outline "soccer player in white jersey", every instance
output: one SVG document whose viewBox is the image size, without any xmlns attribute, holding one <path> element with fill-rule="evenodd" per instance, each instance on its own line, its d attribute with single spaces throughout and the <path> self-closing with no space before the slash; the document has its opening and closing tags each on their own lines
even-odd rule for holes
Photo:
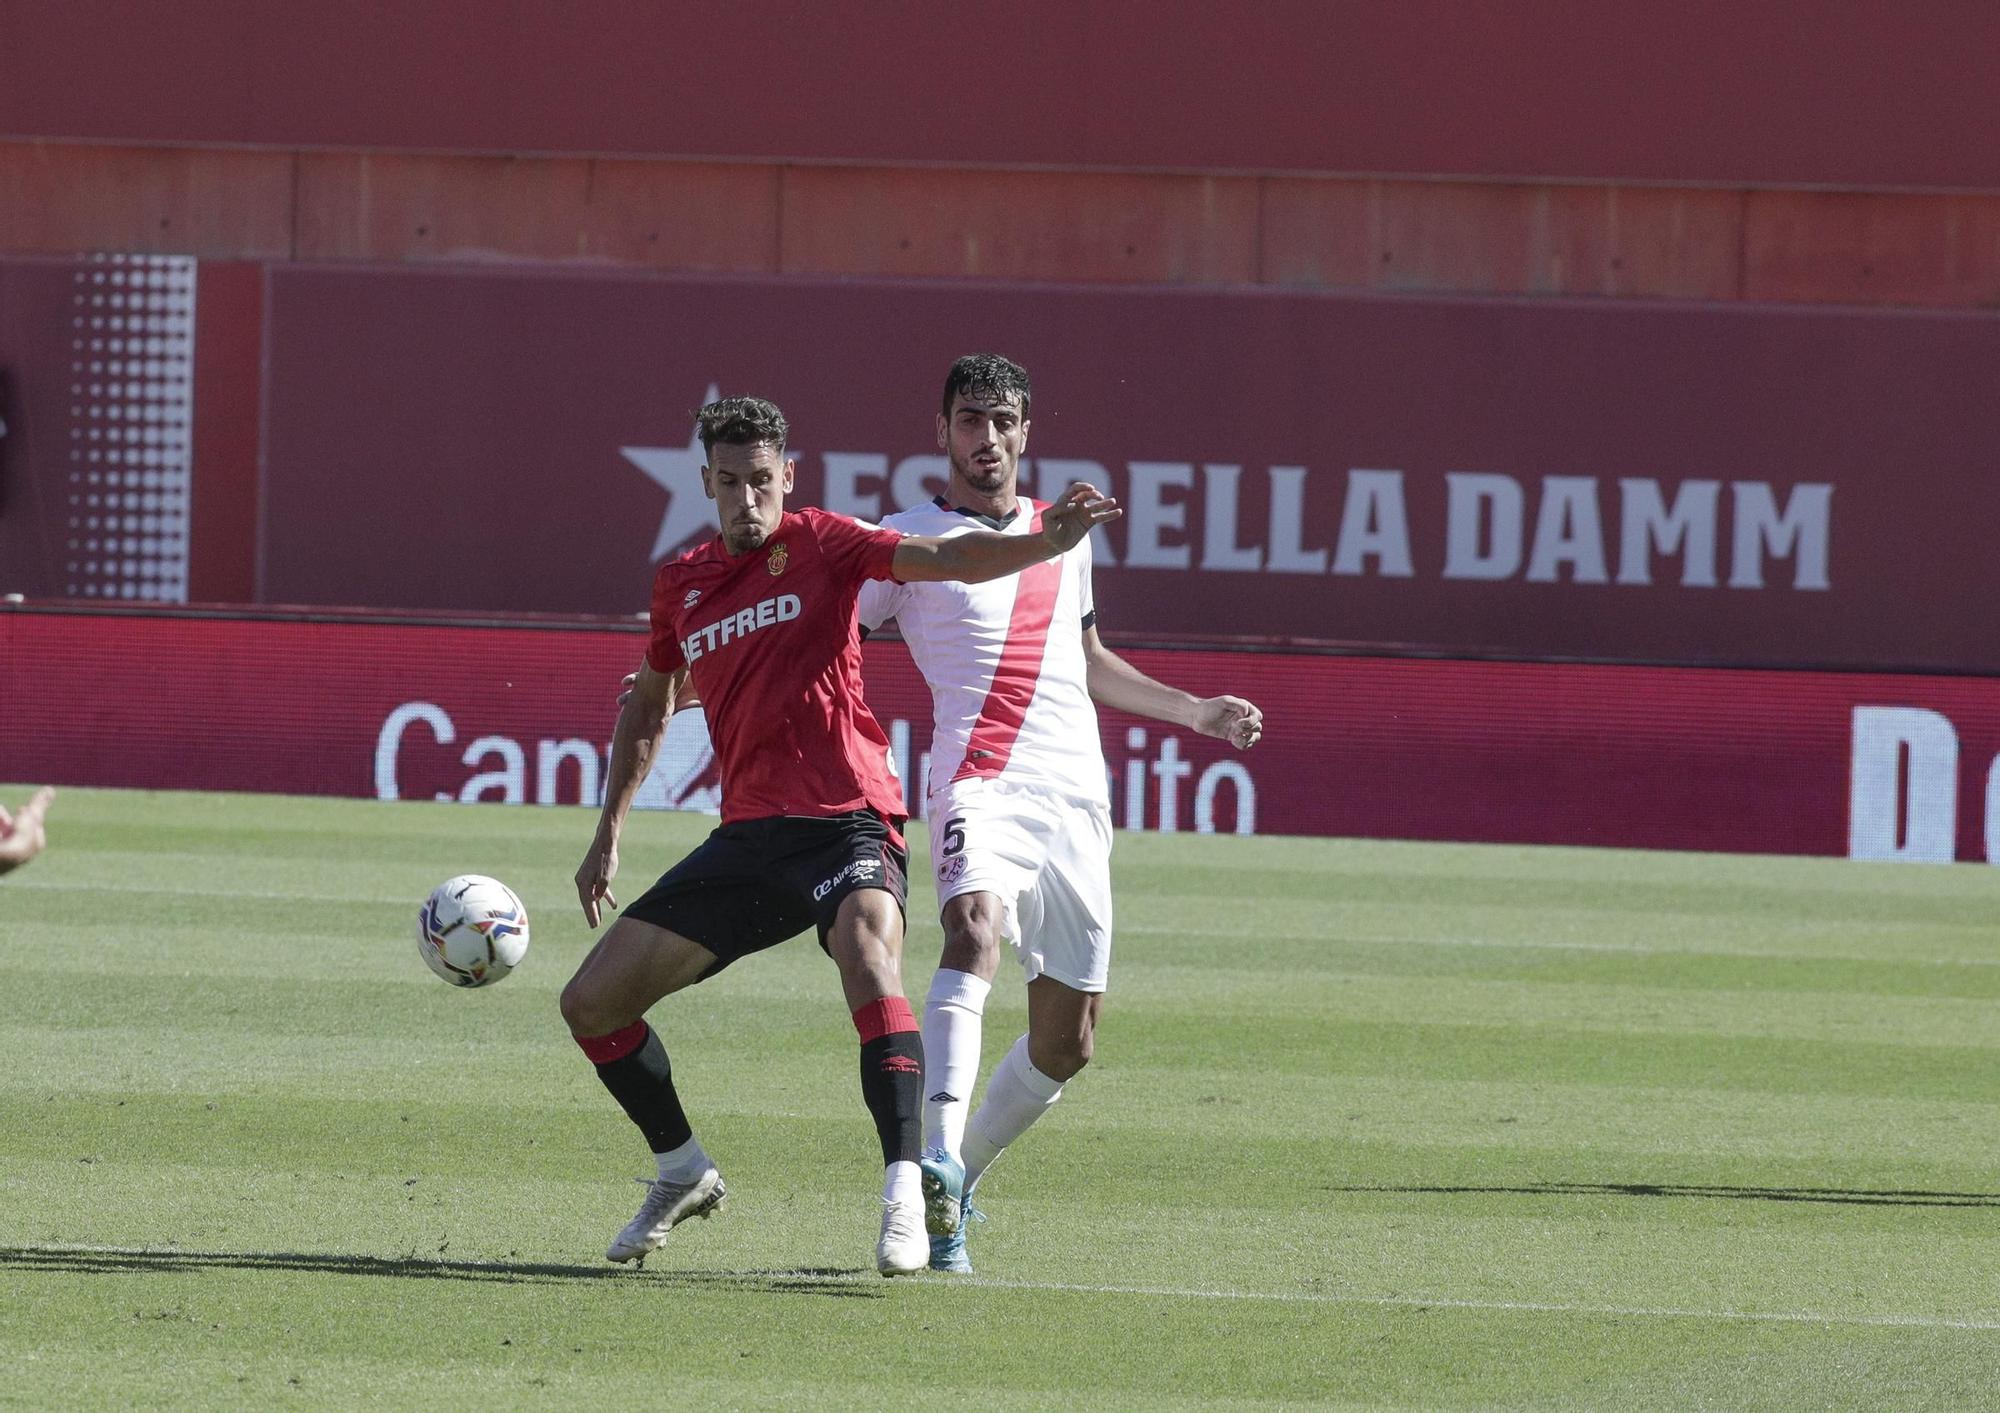
<svg viewBox="0 0 2000 1413">
<path fill-rule="evenodd" d="M 873 582 L 862 587 L 856 617 L 870 630 L 893 618 L 933 694 L 935 713 L 927 809 L 945 945 L 920 1023 L 927 1071 L 922 1172 L 934 1270 L 969 1272 L 964 1226 L 974 1187 L 994 1160 L 1052 1105 L 1090 1058 L 1109 970 L 1112 924 L 1109 861 L 1112 840 L 1107 778 L 1094 702 L 1251 747 L 1263 732 L 1260 709 L 1238 696 L 1196 697 L 1147 677 L 1102 644 L 1096 628 L 1088 539 L 1065 557 L 988 584 Z M 947 378 L 935 429 L 952 467 L 946 494 L 882 522 L 907 534 L 947 537 L 979 529 L 1038 534 L 1045 504 L 1017 495 L 1018 468 L 1029 432 L 1030 384 L 1025 370 L 997 354 L 958 359 Z M 989 1078 L 983 1103 L 967 1117 L 981 1052 L 982 1014 L 1005 942 L 1015 950 L 1027 976 L 1029 1026 Z"/>
</svg>

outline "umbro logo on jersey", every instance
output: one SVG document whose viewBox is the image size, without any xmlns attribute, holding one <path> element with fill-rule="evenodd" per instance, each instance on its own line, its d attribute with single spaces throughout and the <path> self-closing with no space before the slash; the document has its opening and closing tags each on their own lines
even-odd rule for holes
<svg viewBox="0 0 2000 1413">
<path fill-rule="evenodd" d="M 785 543 L 779 543 L 770 551 L 767 561 L 767 570 L 770 575 L 777 576 L 785 571 L 788 561 L 788 549 Z"/>
<path fill-rule="evenodd" d="M 776 623 L 788 621 L 800 617 L 801 601 L 797 595 L 783 594 L 759 602 L 753 606 L 709 624 L 685 637 L 680 644 L 684 656 L 689 663 L 727 643 Z"/>
<path fill-rule="evenodd" d="M 701 591 L 698 587 L 688 590 L 683 600 L 683 609 L 690 608 L 701 598 Z"/>
<path fill-rule="evenodd" d="M 813 897 L 816 902 L 822 900 L 843 882 L 851 878 L 858 883 L 874 881 L 880 876 L 882 865 L 878 859 L 861 858 L 852 861 L 833 876 L 819 884 L 814 890 Z"/>
</svg>

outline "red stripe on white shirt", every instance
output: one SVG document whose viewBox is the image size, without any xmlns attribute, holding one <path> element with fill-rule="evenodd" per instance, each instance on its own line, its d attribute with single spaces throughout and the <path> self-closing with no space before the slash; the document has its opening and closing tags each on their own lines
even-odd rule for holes
<svg viewBox="0 0 2000 1413">
<path fill-rule="evenodd" d="M 1059 558 L 1040 562 L 1020 572 L 1006 638 L 987 693 L 968 740 L 965 757 L 952 779 L 998 776 L 1004 770 L 1038 686 L 1054 611 L 1061 584 L 1062 562 Z M 1043 505 L 1030 502 L 1035 512 L 1028 533 L 1041 533 Z"/>
</svg>

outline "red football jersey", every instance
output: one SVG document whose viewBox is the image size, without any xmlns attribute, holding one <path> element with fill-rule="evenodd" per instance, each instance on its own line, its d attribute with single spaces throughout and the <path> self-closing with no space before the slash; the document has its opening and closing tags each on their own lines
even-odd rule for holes
<svg viewBox="0 0 2000 1413">
<path fill-rule="evenodd" d="M 863 699 L 856 600 L 863 581 L 892 578 L 891 562 L 902 535 L 845 516 L 810 508 L 784 514 L 774 533 L 757 550 L 731 557 L 719 536 L 658 569 L 653 590 L 648 661 L 656 672 L 668 673 L 686 665 L 700 695 L 721 770 L 723 821 L 790 815 L 820 817 L 865 808 L 895 820 L 905 812 L 887 738 Z"/>
</svg>

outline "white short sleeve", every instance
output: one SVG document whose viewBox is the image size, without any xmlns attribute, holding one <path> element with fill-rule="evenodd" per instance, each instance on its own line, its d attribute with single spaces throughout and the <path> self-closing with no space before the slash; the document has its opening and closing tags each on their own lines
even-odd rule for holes
<svg viewBox="0 0 2000 1413">
<path fill-rule="evenodd" d="M 861 585 L 857 601 L 856 615 L 861 628 L 872 632 L 896 614 L 909 595 L 909 586 L 892 580 L 869 580 Z"/>
<path fill-rule="evenodd" d="M 1087 534 L 1071 552 L 1079 557 L 1079 622 L 1088 621 L 1095 612 L 1093 582 L 1093 537 Z"/>
</svg>

